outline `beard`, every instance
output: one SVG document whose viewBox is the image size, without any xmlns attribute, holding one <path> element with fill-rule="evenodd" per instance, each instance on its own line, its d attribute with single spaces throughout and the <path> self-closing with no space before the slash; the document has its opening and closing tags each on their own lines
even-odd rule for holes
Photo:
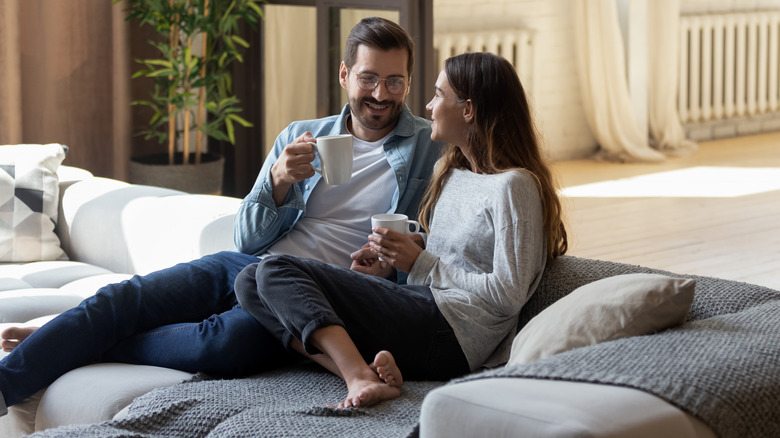
<svg viewBox="0 0 780 438">
<path fill-rule="evenodd" d="M 382 130 L 395 125 L 398 121 L 404 104 L 403 100 L 399 101 L 388 101 L 380 102 L 371 97 L 363 97 L 361 98 L 352 98 L 349 103 L 351 112 L 354 118 L 362 125 L 366 128 L 372 130 Z M 390 104 L 389 111 L 383 115 L 372 114 L 365 106 L 367 104 L 381 105 Z"/>
</svg>

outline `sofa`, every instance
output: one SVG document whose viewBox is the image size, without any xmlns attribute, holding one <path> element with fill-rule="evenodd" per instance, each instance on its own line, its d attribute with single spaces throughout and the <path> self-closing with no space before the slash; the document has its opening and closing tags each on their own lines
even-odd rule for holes
<svg viewBox="0 0 780 438">
<path fill-rule="evenodd" d="M 625 264 L 563 256 L 548 267 L 539 287 L 520 314 L 518 338 L 523 345 L 514 345 L 508 365 L 479 371 L 449 382 L 406 381 L 398 399 L 359 409 L 337 409 L 327 406 L 344 396 L 346 389 L 341 379 L 307 362 L 245 378 L 220 379 L 199 375 L 178 384 L 159 387 L 141 395 L 107 422 L 66 425 L 35 433 L 34 438 L 129 436 L 171 437 L 424 437 L 554 437 L 645 438 L 665 436 L 684 438 L 760 438 L 780 436 L 780 292 L 763 287 L 709 277 L 686 276 Z M 654 289 L 637 301 L 623 299 L 618 308 L 603 304 L 616 295 L 634 297 L 650 283 L 672 285 Z M 541 345 L 525 335 L 546 323 L 555 324 L 556 330 L 544 330 Z M 657 332 L 648 327 L 671 324 L 664 315 L 685 313 L 682 319 Z M 560 318 L 571 304 L 583 311 L 575 318 Z M 536 357 L 526 349 L 536 344 L 543 357 Z M 566 346 L 552 335 L 567 332 Z M 599 339 L 608 326 L 611 340 Z M 581 323 L 595 320 L 599 323 L 592 328 Z"/>
<path fill-rule="evenodd" d="M 57 221 L 55 229 L 63 253 L 54 260 L 0 263 L 0 328 L 23 325 L 40 326 L 57 314 L 72 307 L 104 285 L 129 278 L 135 274 L 144 274 L 219 251 L 235 249 L 232 237 L 233 218 L 241 199 L 222 196 L 194 195 L 163 188 L 137 185 L 95 176 L 85 170 L 73 167 L 52 165 L 56 170 Z M 68 373 L 24 402 L 9 409 L 9 415 L 0 418 L 0 436 L 10 438 L 65 424 L 97 422 L 110 419 L 139 395 L 158 387 L 175 384 L 191 377 L 189 373 L 157 367 L 120 364 L 96 364 Z"/>
<path fill-rule="evenodd" d="M 346 393 L 342 380 L 305 361 L 282 369 L 240 379 L 221 379 L 155 367 L 120 364 L 95 364 L 73 370 L 0 418 L 0 436 L 13 437 L 35 432 L 34 437 L 102 436 L 269 436 L 292 437 L 328 436 L 439 437 L 640 437 L 670 436 L 689 438 L 780 436 L 780 331 L 780 292 L 765 287 L 714 278 L 677 274 L 634 265 L 562 256 L 548 267 L 537 290 L 522 310 L 509 364 L 496 369 L 479 371 L 450 382 L 405 382 L 401 398 L 366 408 L 342 410 L 327 407 Z M 68 260 L 0 264 L 0 316 L 4 324 L 42 324 L 52 315 L 71 307 L 103 285 L 232 247 L 232 217 L 241 201 L 235 198 L 187 194 L 162 188 L 139 186 L 92 176 L 83 170 L 63 167 L 59 169 L 59 219 L 55 229 Z"/>
</svg>

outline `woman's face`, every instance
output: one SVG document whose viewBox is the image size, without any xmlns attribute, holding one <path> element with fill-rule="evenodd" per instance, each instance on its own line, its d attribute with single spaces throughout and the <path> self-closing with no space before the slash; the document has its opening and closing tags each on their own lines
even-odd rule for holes
<svg viewBox="0 0 780 438">
<path fill-rule="evenodd" d="M 467 120 L 470 120 L 470 101 L 459 102 L 455 93 L 451 87 L 444 71 L 442 71 L 437 78 L 435 89 L 435 94 L 432 100 L 426 105 L 426 109 L 432 113 L 431 118 L 433 122 L 431 136 L 432 140 L 456 145 L 462 149 L 467 146 L 467 135 L 468 125 Z"/>
</svg>

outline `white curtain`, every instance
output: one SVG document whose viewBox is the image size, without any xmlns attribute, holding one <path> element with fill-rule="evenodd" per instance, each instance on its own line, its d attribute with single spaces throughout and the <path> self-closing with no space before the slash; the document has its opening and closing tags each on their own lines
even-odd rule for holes
<svg viewBox="0 0 780 438">
<path fill-rule="evenodd" d="M 588 122 L 600 147 L 597 158 L 618 161 L 643 161 L 656 162 L 665 160 L 665 154 L 651 147 L 647 132 L 642 132 L 636 120 L 628 89 L 623 41 L 618 19 L 616 0 L 573 0 L 572 5 L 578 70 L 583 104 Z M 649 94 L 648 113 L 650 130 L 660 150 L 677 152 L 695 150 L 695 144 L 686 141 L 674 104 L 676 93 L 677 42 L 679 14 L 679 0 L 671 2 L 649 1 L 649 9 L 652 13 L 648 20 L 650 49 L 648 90 Z M 671 23 L 667 21 L 672 14 L 676 19 Z M 663 35 L 662 40 L 656 40 L 658 35 Z"/>
<path fill-rule="evenodd" d="M 697 143 L 687 140 L 679 118 L 676 105 L 678 86 L 680 0 L 671 0 L 659 1 L 648 1 L 648 33 L 650 57 L 649 64 L 649 81 L 648 85 L 649 99 L 648 109 L 649 127 L 653 145 L 657 149 L 668 155 L 683 155 L 697 151 Z"/>
</svg>

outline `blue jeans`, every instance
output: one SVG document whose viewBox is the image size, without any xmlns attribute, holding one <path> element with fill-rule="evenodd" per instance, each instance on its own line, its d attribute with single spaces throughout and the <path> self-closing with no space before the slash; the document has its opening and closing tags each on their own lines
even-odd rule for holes
<svg viewBox="0 0 780 438">
<path fill-rule="evenodd" d="M 202 372 L 227 376 L 239 376 L 274 368 L 288 362 L 293 357 L 255 319 L 237 304 L 233 284 L 236 276 L 245 266 L 258 261 L 258 257 L 226 251 L 149 274 L 106 286 L 76 307 L 64 312 L 32 334 L 0 362 L 0 390 L 9 406 L 20 402 L 70 370 L 95 362 L 119 362 L 160 366 L 191 372 Z"/>
</svg>

